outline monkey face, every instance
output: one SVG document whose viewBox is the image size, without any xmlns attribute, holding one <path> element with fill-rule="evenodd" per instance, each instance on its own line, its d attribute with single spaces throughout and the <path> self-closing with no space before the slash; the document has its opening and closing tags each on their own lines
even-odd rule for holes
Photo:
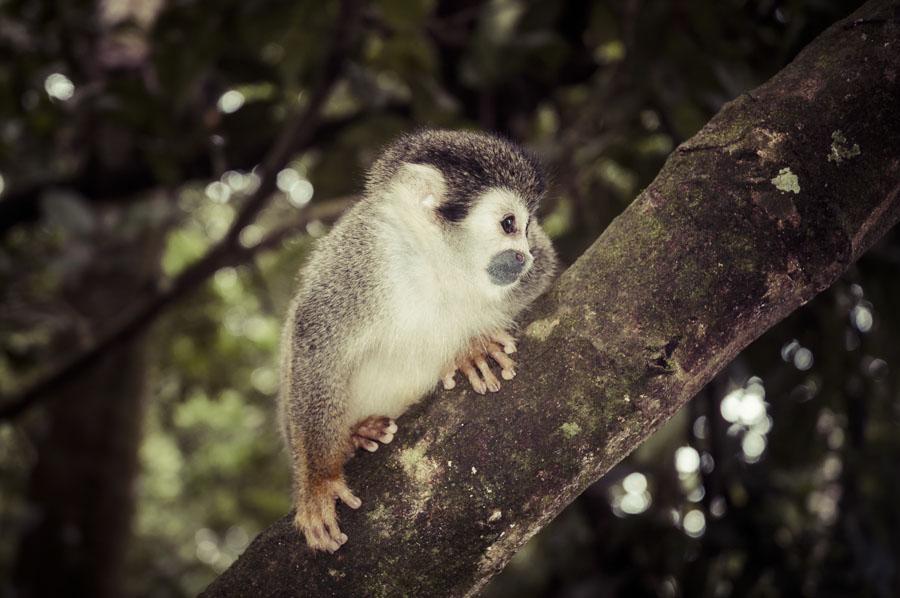
<svg viewBox="0 0 900 598">
<path fill-rule="evenodd" d="M 532 216 L 521 198 L 515 193 L 507 189 L 493 188 L 482 194 L 475 202 L 466 218 L 459 224 L 464 238 L 460 246 L 467 253 L 468 261 L 478 272 L 476 282 L 495 292 L 515 285 L 532 266 L 534 260 L 530 250 L 527 232 Z"/>
</svg>

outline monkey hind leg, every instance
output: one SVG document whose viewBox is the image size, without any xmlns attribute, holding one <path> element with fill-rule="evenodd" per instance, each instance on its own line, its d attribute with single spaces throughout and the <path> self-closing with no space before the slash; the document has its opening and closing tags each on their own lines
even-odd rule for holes
<svg viewBox="0 0 900 598">
<path fill-rule="evenodd" d="M 339 432 L 334 425 L 329 427 L 309 425 L 309 419 L 300 419 L 304 426 L 298 425 L 298 418 L 288 420 L 287 430 L 291 449 L 294 474 L 294 503 L 295 509 L 294 526 L 305 538 L 311 549 L 335 552 L 347 541 L 347 536 L 341 531 L 337 521 L 336 500 L 340 500 L 353 509 L 361 507 L 361 500 L 352 493 L 345 481 L 342 466 L 353 450 L 347 431 Z"/>
<path fill-rule="evenodd" d="M 352 427 L 352 440 L 356 448 L 362 448 L 370 452 L 375 452 L 378 448 L 378 443 L 387 444 L 393 440 L 398 428 L 394 420 L 390 418 L 381 416 L 371 416 L 361 421 Z"/>
</svg>

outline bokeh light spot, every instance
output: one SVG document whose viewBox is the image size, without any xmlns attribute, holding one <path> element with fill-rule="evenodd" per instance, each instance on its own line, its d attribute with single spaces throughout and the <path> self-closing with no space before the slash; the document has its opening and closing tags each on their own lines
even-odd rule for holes
<svg viewBox="0 0 900 598">
<path fill-rule="evenodd" d="M 45 79 L 44 88 L 49 97 L 57 100 L 64 101 L 68 100 L 74 95 L 75 87 L 72 81 L 67 77 L 60 73 L 52 73 Z"/>
<path fill-rule="evenodd" d="M 693 447 L 687 446 L 682 446 L 677 449 L 675 453 L 675 466 L 679 474 L 691 474 L 698 471 L 700 464 L 700 457 L 698 452 Z"/>
<path fill-rule="evenodd" d="M 702 511 L 694 509 L 685 514 L 682 522 L 682 526 L 686 534 L 691 537 L 696 538 L 702 536 L 705 530 L 706 524 L 705 517 Z"/>
<path fill-rule="evenodd" d="M 806 348 L 800 347 L 793 356 L 793 361 L 794 365 L 798 370 L 805 371 L 810 369 L 814 363 L 814 359 L 812 351 Z"/>
<path fill-rule="evenodd" d="M 245 96 L 240 92 L 236 90 L 229 90 L 220 97 L 217 104 L 218 109 L 222 112 L 228 114 L 233 113 L 240 109 L 245 104 Z"/>
</svg>

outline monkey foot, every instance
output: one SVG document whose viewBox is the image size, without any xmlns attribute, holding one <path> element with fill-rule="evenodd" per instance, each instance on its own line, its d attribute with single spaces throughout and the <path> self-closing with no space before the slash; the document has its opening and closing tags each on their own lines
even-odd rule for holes
<svg viewBox="0 0 900 598">
<path fill-rule="evenodd" d="M 394 420 L 386 417 L 373 416 L 359 422 L 355 427 L 352 434 L 352 440 L 356 448 L 362 448 L 370 452 L 375 452 L 378 448 L 378 442 L 385 444 L 391 443 L 398 428 Z"/>
<path fill-rule="evenodd" d="M 303 535 L 312 550 L 322 550 L 332 553 L 339 549 L 347 540 L 347 535 L 340 531 L 337 520 L 335 500 L 339 499 L 355 510 L 361 506 L 361 500 L 352 493 L 342 478 L 327 480 L 304 492 L 302 497 L 298 499 L 293 525 Z"/>
<path fill-rule="evenodd" d="M 515 368 L 516 364 L 508 355 L 516 351 L 515 339 L 505 331 L 500 330 L 483 337 L 474 338 L 468 348 L 457 357 L 454 364 L 443 374 L 441 378 L 444 389 L 448 390 L 457 386 L 454 377 L 457 370 L 465 374 L 473 389 L 480 394 L 484 394 L 488 391 L 495 392 L 500 391 L 500 382 L 492 371 L 487 358 L 489 357 L 501 367 L 501 377 L 505 380 L 510 380 L 516 376 Z"/>
</svg>

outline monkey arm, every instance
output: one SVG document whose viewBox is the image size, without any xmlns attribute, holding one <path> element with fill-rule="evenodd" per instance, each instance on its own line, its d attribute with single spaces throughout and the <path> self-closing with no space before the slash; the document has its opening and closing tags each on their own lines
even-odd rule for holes
<svg viewBox="0 0 900 598">
<path fill-rule="evenodd" d="M 501 369 L 501 377 L 505 380 L 510 380 L 516 376 L 515 368 L 516 364 L 508 355 L 516 351 L 515 339 L 508 333 L 502 330 L 497 330 L 491 334 L 473 339 L 469 346 L 457 357 L 453 364 L 442 374 L 441 379 L 444 389 L 449 390 L 455 388 L 456 384 L 454 376 L 457 371 L 461 371 L 466 377 L 474 390 L 481 395 L 488 391 L 497 392 L 500 388 L 500 383 L 492 371 L 489 360 L 493 360 Z"/>
<path fill-rule="evenodd" d="M 346 377 L 340 375 L 343 368 L 335 367 L 322 354 L 311 351 L 302 338 L 294 338 L 286 348 L 280 400 L 282 427 L 290 450 L 293 478 L 294 526 L 303 534 L 311 548 L 333 552 L 348 540 L 338 526 L 335 500 L 339 499 L 352 508 L 359 508 L 361 501 L 351 491 L 344 480 L 343 465 L 353 452 L 351 434 L 345 420 Z"/>
</svg>

